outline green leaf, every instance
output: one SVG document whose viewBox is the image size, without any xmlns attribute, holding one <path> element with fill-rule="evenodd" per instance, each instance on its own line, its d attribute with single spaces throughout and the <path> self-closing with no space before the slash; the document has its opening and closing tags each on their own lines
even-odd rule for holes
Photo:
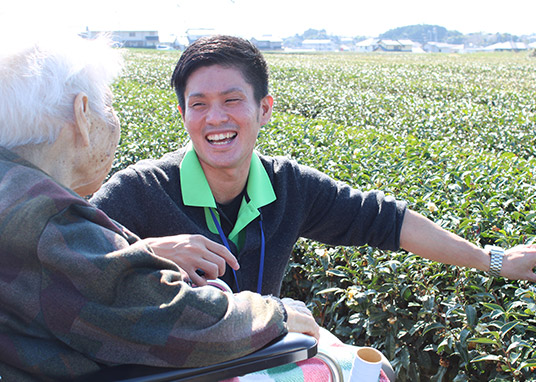
<svg viewBox="0 0 536 382">
<path fill-rule="evenodd" d="M 448 370 L 447 368 L 443 367 L 440 366 L 438 372 L 430 378 L 430 381 L 433 382 L 442 382 L 444 377 L 446 374 Z"/>
<path fill-rule="evenodd" d="M 326 274 L 331 276 L 340 277 L 348 277 L 348 274 L 339 270 L 330 270 L 326 271 Z"/>
<path fill-rule="evenodd" d="M 462 371 L 460 371 L 457 375 L 452 381 L 453 382 L 468 382 L 469 380 L 468 376 Z"/>
<path fill-rule="evenodd" d="M 467 340 L 468 342 L 486 344 L 492 344 L 497 345 L 500 343 L 496 340 L 495 340 L 488 338 L 483 337 L 481 338 L 471 338 Z"/>
<path fill-rule="evenodd" d="M 533 346 L 527 342 L 523 341 L 517 341 L 513 342 L 508 346 L 507 351 L 508 353 L 512 351 L 514 349 L 520 347 L 524 347 L 529 349 L 533 349 Z"/>
<path fill-rule="evenodd" d="M 445 327 L 443 324 L 439 323 L 432 323 L 428 325 L 423 329 L 422 335 L 424 336 L 427 333 L 432 330 L 440 329 Z"/>
<path fill-rule="evenodd" d="M 327 288 L 317 292 L 315 293 L 318 295 L 326 294 L 337 293 L 343 292 L 344 291 L 340 288 L 334 287 L 330 288 Z"/>
<path fill-rule="evenodd" d="M 501 337 L 503 337 L 511 330 L 515 327 L 522 324 L 521 323 L 520 321 L 513 321 L 511 322 L 510 322 L 501 327 L 500 332 L 501 330 Z"/>
<path fill-rule="evenodd" d="M 477 312 L 474 306 L 470 305 L 466 305 L 465 310 L 466 315 L 467 319 L 468 325 L 473 328 L 477 325 Z"/>
<path fill-rule="evenodd" d="M 501 357 L 500 356 L 488 354 L 488 355 L 479 356 L 472 359 L 471 362 L 476 363 L 476 362 L 489 361 L 497 361 L 497 362 L 501 361 Z"/>
<path fill-rule="evenodd" d="M 501 306 L 497 304 L 493 303 L 487 303 L 483 302 L 482 305 L 489 309 L 497 311 L 505 312 L 505 309 Z"/>
<path fill-rule="evenodd" d="M 527 360 L 522 362 L 519 367 L 520 369 L 527 368 L 536 368 L 536 359 L 530 359 L 532 360 Z"/>
</svg>

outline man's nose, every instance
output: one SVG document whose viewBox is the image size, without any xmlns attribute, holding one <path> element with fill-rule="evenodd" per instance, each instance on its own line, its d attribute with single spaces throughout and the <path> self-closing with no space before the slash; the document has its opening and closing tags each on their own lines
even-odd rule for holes
<svg viewBox="0 0 536 382">
<path fill-rule="evenodd" d="M 218 125 L 227 121 L 229 117 L 227 113 L 221 105 L 211 105 L 211 106 L 208 111 L 206 117 L 206 122 L 209 124 L 214 125 Z"/>
</svg>

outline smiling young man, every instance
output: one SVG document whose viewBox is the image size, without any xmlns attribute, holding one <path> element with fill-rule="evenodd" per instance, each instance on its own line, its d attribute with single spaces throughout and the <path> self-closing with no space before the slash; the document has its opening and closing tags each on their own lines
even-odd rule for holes
<svg viewBox="0 0 536 382">
<path fill-rule="evenodd" d="M 268 92 L 268 69 L 262 54 L 249 41 L 229 36 L 215 36 L 196 41 L 185 50 L 174 71 L 171 81 L 178 97 L 180 113 L 191 140 L 188 145 L 157 160 L 144 160 L 115 174 L 90 201 L 143 238 L 157 236 L 180 235 L 182 241 L 175 245 L 176 252 L 168 257 L 186 271 L 195 284 L 204 285 L 207 279 L 221 278 L 236 292 L 247 290 L 278 296 L 285 269 L 296 241 L 301 237 L 335 245 L 369 245 L 389 250 L 405 249 L 429 259 L 455 265 L 471 267 L 514 279 L 536 280 L 533 268 L 536 264 L 536 246 L 520 246 L 505 252 L 497 248 L 491 253 L 443 229 L 424 217 L 406 208 L 406 204 L 378 191 L 361 192 L 316 170 L 284 157 L 269 157 L 254 151 L 257 137 L 262 126 L 269 122 L 274 101 Z M 233 258 L 229 252 L 235 255 L 241 268 L 223 259 Z"/>
<path fill-rule="evenodd" d="M 255 98 L 252 86 L 245 80 L 240 69 L 218 65 L 212 65 L 199 68 L 190 75 L 184 92 L 185 104 L 179 108 L 201 167 L 216 201 L 222 204 L 226 204 L 236 197 L 245 187 L 256 142 L 261 126 L 269 122 L 271 115 L 273 100 L 270 95 L 266 95 L 259 101 Z"/>
<path fill-rule="evenodd" d="M 179 109 L 191 140 L 189 145 L 158 160 L 143 161 L 115 174 L 91 201 L 100 208 L 142 237 L 183 234 L 183 255 L 174 255 L 171 259 L 189 271 L 192 281 L 204 285 L 205 279 L 220 277 L 235 290 L 252 290 L 264 294 L 279 295 L 283 274 L 297 238 L 303 237 L 335 245 L 369 245 L 389 250 L 404 249 L 434 261 L 475 268 L 508 278 L 535 281 L 536 246 L 519 246 L 505 252 L 499 249 L 490 252 L 444 230 L 426 218 L 406 208 L 406 204 L 378 191 L 362 192 L 285 157 L 269 157 L 253 151 L 260 128 L 269 121 L 274 101 L 268 92 L 268 69 L 262 54 L 246 40 L 229 36 L 213 36 L 195 42 L 185 50 L 174 71 L 172 80 L 179 102 Z M 223 246 L 214 246 L 213 242 L 224 244 L 238 259 L 240 270 L 234 270 L 221 258 L 229 256 Z"/>
</svg>

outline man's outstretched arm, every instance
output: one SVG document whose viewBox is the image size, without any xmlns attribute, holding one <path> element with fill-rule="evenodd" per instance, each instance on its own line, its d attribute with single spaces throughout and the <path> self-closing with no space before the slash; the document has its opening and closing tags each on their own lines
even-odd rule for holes
<svg viewBox="0 0 536 382">
<path fill-rule="evenodd" d="M 490 271 L 490 255 L 487 251 L 448 231 L 421 215 L 408 209 L 405 215 L 401 231 L 400 242 L 401 248 L 423 257 L 437 262 L 478 269 L 486 272 Z M 536 245 L 520 245 L 507 250 L 504 255 L 500 275 L 513 280 L 528 280 L 536 283 L 536 275 L 534 271 L 536 264 Z"/>
</svg>

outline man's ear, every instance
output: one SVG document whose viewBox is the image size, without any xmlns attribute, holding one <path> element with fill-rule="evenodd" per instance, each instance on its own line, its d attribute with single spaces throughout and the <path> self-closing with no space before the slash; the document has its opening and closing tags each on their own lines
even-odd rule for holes
<svg viewBox="0 0 536 382">
<path fill-rule="evenodd" d="M 89 146 L 90 142 L 89 133 L 90 128 L 89 117 L 89 111 L 88 98 L 85 93 L 82 92 L 76 95 L 73 105 L 74 111 L 74 125 L 75 123 L 74 129 L 76 137 L 76 143 L 80 142 L 84 146 Z"/>
<path fill-rule="evenodd" d="M 179 112 L 180 113 L 183 120 L 184 122 L 184 112 L 181 106 L 179 105 L 178 104 L 177 108 Z"/>
<path fill-rule="evenodd" d="M 273 105 L 273 101 L 274 103 L 273 97 L 270 95 L 266 95 L 261 101 L 261 116 L 260 114 L 261 125 L 265 125 L 266 124 L 270 121 L 272 113 Z"/>
</svg>

